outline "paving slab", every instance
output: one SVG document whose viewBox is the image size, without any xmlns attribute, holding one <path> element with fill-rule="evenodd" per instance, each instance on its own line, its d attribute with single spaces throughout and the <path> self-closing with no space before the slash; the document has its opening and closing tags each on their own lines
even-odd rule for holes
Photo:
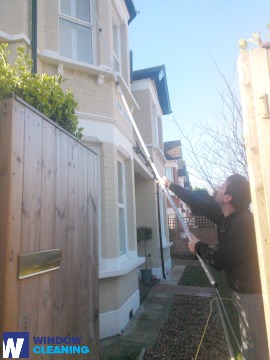
<svg viewBox="0 0 270 360">
<path fill-rule="evenodd" d="M 166 279 L 162 279 L 160 282 L 160 284 L 178 285 L 180 279 L 184 271 L 186 266 L 184 265 L 174 265 L 170 272 L 166 275 Z"/>
</svg>

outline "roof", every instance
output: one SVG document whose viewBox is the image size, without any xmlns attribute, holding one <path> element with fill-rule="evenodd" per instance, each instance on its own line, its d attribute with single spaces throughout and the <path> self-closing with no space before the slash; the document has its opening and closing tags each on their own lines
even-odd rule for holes
<svg viewBox="0 0 270 360">
<path fill-rule="evenodd" d="M 166 76 L 165 65 L 160 65 L 162 66 L 158 66 L 150 68 L 139 70 L 133 71 L 133 81 L 145 79 L 150 79 L 155 81 L 155 83 L 157 90 L 159 101 L 163 114 L 164 115 L 170 114 L 173 111 L 171 111 L 169 95 Z"/>
<path fill-rule="evenodd" d="M 137 14 L 137 10 L 135 8 L 135 4 L 134 6 L 133 0 L 125 0 L 126 5 L 129 13 L 130 17 L 128 21 L 128 24 L 130 24 L 134 18 L 135 18 Z"/>
<path fill-rule="evenodd" d="M 179 139 L 178 141 L 174 141 L 164 142 L 164 154 L 166 159 L 169 160 L 173 160 L 180 159 L 181 157 L 181 142 Z"/>
</svg>

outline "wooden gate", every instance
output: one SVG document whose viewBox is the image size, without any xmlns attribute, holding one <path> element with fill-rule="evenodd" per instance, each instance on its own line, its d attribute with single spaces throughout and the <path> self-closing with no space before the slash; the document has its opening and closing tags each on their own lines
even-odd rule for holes
<svg viewBox="0 0 270 360">
<path fill-rule="evenodd" d="M 82 337 L 81 344 L 90 347 L 90 354 L 73 355 L 69 358 L 86 359 L 98 359 L 98 271 L 96 173 L 96 154 L 86 147 L 65 131 L 20 100 L 9 99 L 2 102 L 0 110 L 0 189 L 1 193 L 0 210 L 0 332 L 29 332 L 30 342 L 30 359 L 33 355 L 33 337 Z M 40 253 L 42 258 L 42 251 L 60 249 L 61 253 L 60 269 L 52 269 L 47 263 L 48 272 L 35 274 L 35 268 L 29 270 L 31 276 L 19 279 L 22 269 L 21 254 L 30 254 L 30 259 L 35 259 L 34 253 Z M 49 359 L 52 355 L 34 355 L 34 358 Z M 67 359 L 68 355 L 53 355 L 53 359 Z"/>
</svg>

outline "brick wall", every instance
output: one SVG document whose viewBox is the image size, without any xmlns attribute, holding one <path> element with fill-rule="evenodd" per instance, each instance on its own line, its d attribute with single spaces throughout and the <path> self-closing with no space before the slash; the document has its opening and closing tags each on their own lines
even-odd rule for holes
<svg viewBox="0 0 270 360">
<path fill-rule="evenodd" d="M 190 218 L 184 218 L 191 232 L 198 238 L 209 245 L 213 247 L 217 245 L 217 237 L 216 226 L 210 221 L 206 218 L 202 216 L 198 216 Z M 179 221 L 175 218 L 174 219 L 170 218 L 169 221 L 169 225 L 170 241 L 173 242 L 173 246 L 171 248 L 171 256 L 190 256 L 190 252 L 188 248 L 188 240 L 185 234 Z"/>
</svg>

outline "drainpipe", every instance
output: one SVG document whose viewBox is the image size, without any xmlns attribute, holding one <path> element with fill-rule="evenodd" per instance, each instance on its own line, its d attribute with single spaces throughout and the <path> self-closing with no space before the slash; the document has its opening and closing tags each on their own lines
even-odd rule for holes
<svg viewBox="0 0 270 360">
<path fill-rule="evenodd" d="M 32 0 L 32 31 L 31 48 L 33 64 L 32 69 L 32 73 L 37 73 L 37 0 Z"/>
<path fill-rule="evenodd" d="M 166 276 L 164 264 L 164 255 L 163 251 L 162 236 L 161 225 L 160 208 L 160 189 L 158 181 L 157 183 L 157 197 L 158 215 L 158 219 L 159 231 L 160 245 L 161 259 L 162 265 L 162 269 L 163 279 L 166 279 Z"/>
</svg>

